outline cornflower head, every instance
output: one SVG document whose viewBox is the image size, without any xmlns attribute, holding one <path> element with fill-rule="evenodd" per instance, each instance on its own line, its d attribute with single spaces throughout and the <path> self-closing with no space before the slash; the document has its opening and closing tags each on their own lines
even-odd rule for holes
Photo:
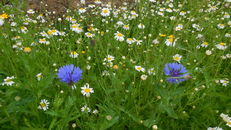
<svg viewBox="0 0 231 130">
<path fill-rule="evenodd" d="M 72 85 L 77 82 L 82 78 L 82 71 L 79 67 L 75 67 L 73 64 L 69 64 L 59 68 L 57 75 L 61 82 L 67 83 L 68 85 Z"/>
<path fill-rule="evenodd" d="M 176 63 L 170 63 L 166 64 L 164 69 L 165 75 L 169 76 L 171 76 L 167 78 L 167 81 L 171 83 L 179 83 L 184 81 L 189 78 L 191 78 L 187 70 L 182 64 Z"/>
</svg>

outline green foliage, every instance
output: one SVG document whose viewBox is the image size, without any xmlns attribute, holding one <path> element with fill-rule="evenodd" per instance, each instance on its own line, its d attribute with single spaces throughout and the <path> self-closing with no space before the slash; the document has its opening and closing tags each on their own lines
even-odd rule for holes
<svg viewBox="0 0 231 130">
<path fill-rule="evenodd" d="M 115 16 L 116 10 L 110 10 L 110 16 L 101 16 L 101 10 L 98 6 L 94 9 L 87 8 L 87 12 L 81 14 L 76 10 L 71 10 L 64 15 L 61 20 L 51 18 L 49 12 L 40 15 L 36 13 L 31 15 L 24 11 L 25 3 L 20 4 L 16 1 L 12 0 L 10 5 L 0 5 L 0 15 L 4 13 L 9 14 L 9 18 L 4 18 L 4 23 L 0 28 L 0 129 L 8 130 L 15 129 L 29 130 L 58 129 L 90 129 L 94 130 L 117 129 L 132 129 L 136 130 L 151 129 L 157 124 L 159 130 L 186 129 L 200 130 L 218 126 L 224 129 L 229 128 L 220 116 L 221 112 L 231 116 L 230 83 L 224 84 L 221 80 L 229 81 L 231 71 L 230 52 L 230 19 L 223 16 L 226 14 L 230 15 L 230 9 L 226 8 L 227 2 L 200 0 L 187 1 L 175 0 L 173 2 L 153 3 L 141 0 L 134 9 L 137 14 L 134 19 L 129 19 L 132 10 L 122 10 Z M 192 77 L 184 82 L 177 84 L 168 83 L 164 71 L 165 64 L 178 61 L 172 59 L 177 54 L 182 56 L 179 62 L 185 66 Z M 80 67 L 83 71 L 83 77 L 76 85 L 74 90 L 67 84 L 60 82 L 56 74 L 60 66 L 71 64 Z M 95 90 L 89 97 L 81 95 L 81 88 L 87 83 Z M 71 26 L 74 19 L 83 28 L 84 32 L 80 33 L 73 32 Z M 42 99 L 46 99 L 50 103 L 47 110 L 39 109 Z M 2 85 L 7 78 L 15 76 L 13 85 Z M 121 42 L 114 37 L 117 31 L 125 36 L 125 40 Z M 176 41 L 176 46 L 166 46 L 165 41 L 172 38 Z M 146 72 L 138 72 L 134 66 L 142 66 Z M 216 46 L 221 43 L 225 43 L 226 49 L 220 49 Z M 131 44 L 126 43 L 127 38 L 137 39 Z M 77 58 L 71 58 L 70 54 L 74 51 L 78 54 Z M 176 25 L 183 24 L 183 29 L 176 31 Z M 47 45 L 39 41 L 43 38 L 50 42 Z M 90 110 L 90 112 L 80 110 L 86 105 Z M 107 59 L 108 55 L 115 57 L 110 63 Z M 48 31 L 54 31 L 66 33 L 57 35 Z M 92 38 L 87 37 L 86 32 L 94 34 Z M 145 25 L 144 29 L 138 28 L 139 23 Z M 219 28 L 219 24 L 225 24 L 224 30 Z M 124 25 L 129 25 L 129 30 L 123 29 Z M 150 68 L 154 68 L 154 74 L 149 73 Z M 201 46 L 205 42 L 209 42 L 207 47 Z M 72 22 L 66 19 L 72 17 Z M 26 27 L 25 34 L 22 27 Z M 41 72 L 41 79 L 37 78 Z M 213 52 L 210 56 L 207 51 Z M 123 26 L 117 23 L 123 22 Z M 168 11 L 171 7 L 172 13 Z M 47 35 L 43 37 L 42 32 Z M 13 22 L 17 23 L 14 27 Z"/>
</svg>

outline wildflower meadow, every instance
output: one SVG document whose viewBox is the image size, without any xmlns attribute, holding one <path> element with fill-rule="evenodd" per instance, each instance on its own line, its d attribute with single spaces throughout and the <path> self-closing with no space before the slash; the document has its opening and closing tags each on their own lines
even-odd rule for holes
<svg viewBox="0 0 231 130">
<path fill-rule="evenodd" d="M 0 130 L 107 130 L 220 130 L 231 130 L 231 18 L 231 0 L 137 0 L 132 6 L 125 2 L 116 7 L 109 2 L 104 4 L 102 0 L 96 0 L 91 4 L 83 4 L 75 9 L 67 9 L 65 13 L 57 15 L 55 11 L 39 10 L 28 8 L 25 1 L 8 0 L 11 3 L 0 3 Z"/>
</svg>

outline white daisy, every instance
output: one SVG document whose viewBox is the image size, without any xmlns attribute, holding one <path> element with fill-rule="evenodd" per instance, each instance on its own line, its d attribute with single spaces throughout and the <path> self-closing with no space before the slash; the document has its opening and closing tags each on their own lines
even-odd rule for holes
<svg viewBox="0 0 231 130">
<path fill-rule="evenodd" d="M 227 47 L 226 43 L 220 42 L 222 43 L 217 44 L 216 47 L 221 50 L 225 50 Z"/>
<path fill-rule="evenodd" d="M 86 32 L 85 35 L 89 38 L 91 38 L 95 36 L 96 35 L 89 32 Z"/>
<path fill-rule="evenodd" d="M 222 85 L 223 86 L 227 86 L 229 82 L 229 81 L 225 79 L 221 79 L 223 80 L 220 80 L 220 82 Z M 231 118 L 230 117 L 230 119 L 231 119 Z"/>
<path fill-rule="evenodd" d="M 129 44 L 131 44 L 135 42 L 136 41 L 132 38 L 127 38 L 126 42 Z"/>
<path fill-rule="evenodd" d="M 43 44 L 48 45 L 51 43 L 44 38 L 41 39 L 39 39 L 39 43 Z"/>
<path fill-rule="evenodd" d="M 79 13 L 85 13 L 86 11 L 86 9 L 85 8 L 81 8 L 77 11 L 79 11 Z"/>
<path fill-rule="evenodd" d="M 41 80 L 43 76 L 42 73 L 40 73 L 36 75 L 38 81 Z"/>
<path fill-rule="evenodd" d="M 90 97 L 90 94 L 93 93 L 94 93 L 94 92 L 93 88 L 90 88 L 88 83 L 87 83 L 82 87 L 80 88 L 82 89 L 81 92 L 82 94 L 87 97 Z"/>
<path fill-rule="evenodd" d="M 121 33 L 117 31 L 117 33 L 115 33 L 115 39 L 119 41 L 124 41 L 124 35 Z"/>
<path fill-rule="evenodd" d="M 110 15 L 110 10 L 107 8 L 103 8 L 101 12 L 101 15 L 105 17 Z"/>
<path fill-rule="evenodd" d="M 139 30 L 140 29 L 144 29 L 145 27 L 145 25 L 141 23 L 138 25 Z"/>
<path fill-rule="evenodd" d="M 82 26 L 81 28 L 79 24 L 72 24 L 74 25 L 70 25 L 72 26 L 70 27 L 72 31 L 77 32 L 75 33 L 79 33 L 83 32 Z"/>
<path fill-rule="evenodd" d="M 72 58 L 77 58 L 79 54 L 75 51 L 71 51 L 70 55 L 68 55 Z"/>
<path fill-rule="evenodd" d="M 104 61 L 111 62 L 114 60 L 114 56 L 108 55 L 105 59 L 104 57 Z"/>
<path fill-rule="evenodd" d="M 34 14 L 36 12 L 32 9 L 30 9 L 26 12 L 29 14 Z"/>
<path fill-rule="evenodd" d="M 207 46 L 208 48 L 209 43 L 207 42 L 203 42 L 201 45 L 201 46 L 206 48 Z"/>
<path fill-rule="evenodd" d="M 12 80 L 16 78 L 13 76 L 10 77 L 7 77 L 5 78 L 3 83 L 1 84 L 3 85 L 12 86 L 15 82 Z"/>
<path fill-rule="evenodd" d="M 91 109 L 86 105 L 84 105 L 81 109 L 82 112 L 91 112 Z"/>
<path fill-rule="evenodd" d="M 144 74 L 142 76 L 141 74 L 141 79 L 144 80 L 146 80 L 148 76 Z"/>
<path fill-rule="evenodd" d="M 183 25 L 182 24 L 178 24 L 175 29 L 177 31 L 179 31 L 183 29 Z"/>
<path fill-rule="evenodd" d="M 40 109 L 46 111 L 47 110 L 50 103 L 47 101 L 49 100 L 43 99 L 40 101 L 40 103 L 38 107 L 38 109 Z"/>
<path fill-rule="evenodd" d="M 125 25 L 124 24 L 123 29 L 128 30 L 130 29 L 129 25 Z"/>
<path fill-rule="evenodd" d="M 100 112 L 96 109 L 91 112 L 94 114 L 98 114 Z"/>
<path fill-rule="evenodd" d="M 150 68 L 148 71 L 148 74 L 151 75 L 155 75 L 155 71 L 154 68 Z"/>
<path fill-rule="evenodd" d="M 223 129 L 219 127 L 215 127 L 211 128 L 213 127 L 208 127 L 207 130 L 223 130 Z"/>
<path fill-rule="evenodd" d="M 209 56 L 210 55 L 212 54 L 212 51 L 210 50 L 206 50 L 205 54 Z"/>
<path fill-rule="evenodd" d="M 174 41 L 174 38 L 168 38 L 167 40 L 166 38 L 165 44 L 168 46 L 173 46 L 174 47 L 176 42 L 176 38 Z"/>
<path fill-rule="evenodd" d="M 224 29 L 225 27 L 225 25 L 223 24 L 219 24 L 216 26 L 220 29 Z"/>
<path fill-rule="evenodd" d="M 135 66 L 135 68 L 138 72 L 143 71 L 141 72 L 145 72 L 145 69 L 140 66 Z"/>
<path fill-rule="evenodd" d="M 180 62 L 180 61 L 182 57 L 182 56 L 178 54 L 177 54 L 173 56 L 173 60 L 178 61 L 176 62 Z"/>
</svg>

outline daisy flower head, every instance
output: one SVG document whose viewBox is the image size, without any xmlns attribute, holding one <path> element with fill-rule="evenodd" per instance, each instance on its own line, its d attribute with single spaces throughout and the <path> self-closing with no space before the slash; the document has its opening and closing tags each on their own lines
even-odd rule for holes
<svg viewBox="0 0 231 130">
<path fill-rule="evenodd" d="M 220 82 L 222 85 L 223 86 L 227 86 L 229 83 L 228 79 L 221 79 Z"/>
<path fill-rule="evenodd" d="M 24 47 L 23 50 L 26 54 L 27 53 L 31 52 L 32 49 L 29 47 Z"/>
<path fill-rule="evenodd" d="M 55 29 L 51 30 L 48 30 L 47 34 L 50 35 L 57 35 L 55 36 L 59 35 L 59 31 Z"/>
<path fill-rule="evenodd" d="M 91 112 L 94 114 L 98 114 L 100 112 L 96 109 Z"/>
<path fill-rule="evenodd" d="M 220 43 L 216 45 L 217 49 L 221 50 L 225 50 L 227 47 L 226 43 L 220 42 L 222 43 Z"/>
<path fill-rule="evenodd" d="M 132 38 L 127 38 L 126 42 L 129 44 L 131 44 L 135 42 L 136 41 Z"/>
<path fill-rule="evenodd" d="M 95 36 L 96 35 L 89 32 L 87 32 L 85 33 L 86 37 L 91 38 Z"/>
<path fill-rule="evenodd" d="M 48 110 L 49 104 L 50 104 L 48 100 L 44 99 L 42 99 L 39 104 L 38 109 L 45 111 Z"/>
<path fill-rule="evenodd" d="M 127 25 L 123 25 L 123 29 L 127 30 L 131 29 L 130 28 L 128 24 Z"/>
<path fill-rule="evenodd" d="M 72 58 L 77 58 L 79 54 L 75 51 L 71 51 L 69 56 Z"/>
<path fill-rule="evenodd" d="M 7 77 L 5 78 L 3 83 L 1 84 L 3 85 L 12 86 L 15 82 L 12 80 L 16 78 L 13 76 L 10 77 Z"/>
<path fill-rule="evenodd" d="M 105 17 L 110 15 L 110 10 L 107 8 L 103 8 L 101 12 L 101 15 Z"/>
<path fill-rule="evenodd" d="M 144 74 L 142 75 L 141 76 L 141 80 L 146 80 L 148 76 Z"/>
<path fill-rule="evenodd" d="M 213 127 L 208 127 L 207 130 L 223 130 L 223 129 L 219 127 L 215 127 L 211 128 Z"/>
<path fill-rule="evenodd" d="M 188 72 L 186 68 L 181 64 L 177 63 L 169 63 L 167 64 L 166 64 L 164 69 L 165 75 L 169 76 L 171 77 L 167 78 L 167 81 L 171 83 L 179 83 L 184 81 L 188 78 L 190 77 Z"/>
<path fill-rule="evenodd" d="M 175 40 L 173 35 L 170 35 L 168 39 L 166 39 L 165 44 L 168 46 L 173 46 L 174 47 L 177 39 L 176 38 Z"/>
<path fill-rule="evenodd" d="M 81 8 L 78 10 L 80 14 L 83 13 L 87 12 L 86 11 L 86 9 L 85 8 Z"/>
<path fill-rule="evenodd" d="M 141 23 L 138 25 L 139 30 L 140 29 L 144 29 L 145 27 L 145 25 Z"/>
<path fill-rule="evenodd" d="M 29 14 L 34 14 L 36 12 L 32 9 L 30 9 L 26 12 Z"/>
<path fill-rule="evenodd" d="M 72 31 L 77 32 L 75 33 L 79 33 L 83 32 L 83 28 L 79 26 L 81 25 L 77 24 L 72 24 L 74 25 L 70 25 L 72 26 L 70 27 Z"/>
<path fill-rule="evenodd" d="M 87 113 L 91 112 L 91 109 L 86 105 L 84 105 L 81 109 L 82 112 L 87 112 Z"/>
<path fill-rule="evenodd" d="M 204 48 L 208 47 L 209 43 L 207 42 L 203 42 L 201 45 L 201 47 L 206 47 Z"/>
<path fill-rule="evenodd" d="M 27 33 L 28 31 L 27 27 L 23 26 L 21 27 L 20 28 L 22 33 Z"/>
<path fill-rule="evenodd" d="M 121 33 L 117 31 L 117 33 L 115 33 L 115 39 L 119 41 L 124 41 L 124 35 Z"/>
<path fill-rule="evenodd" d="M 176 62 L 180 62 L 180 61 L 182 57 L 182 56 L 178 54 L 177 54 L 173 56 L 173 60 L 178 61 Z"/>
<path fill-rule="evenodd" d="M 41 80 L 43 76 L 42 73 L 40 73 L 36 75 L 37 80 L 40 81 Z"/>
<path fill-rule="evenodd" d="M 113 61 L 115 57 L 110 55 L 108 55 L 105 59 L 104 57 L 104 61 L 111 62 Z"/>
<path fill-rule="evenodd" d="M 154 44 L 159 44 L 160 43 L 158 39 L 155 39 L 151 42 Z"/>
<path fill-rule="evenodd" d="M 95 0 L 94 3 L 96 4 L 100 4 L 103 3 L 99 0 Z"/>
<path fill-rule="evenodd" d="M 39 43 L 43 44 L 48 45 L 51 43 L 44 38 L 41 39 L 39 39 Z"/>
<path fill-rule="evenodd" d="M 78 67 L 76 67 L 72 64 L 68 64 L 70 65 L 66 65 L 59 68 L 58 71 L 57 75 L 61 82 L 68 83 L 66 84 L 71 85 L 77 82 L 81 79 L 82 79 L 82 70 Z"/>
<path fill-rule="evenodd" d="M 221 113 L 220 116 L 223 120 L 224 121 L 225 121 L 227 126 L 231 127 L 231 117 L 230 117 L 226 114 Z"/>
<path fill-rule="evenodd" d="M 82 94 L 87 97 L 90 97 L 90 94 L 93 93 L 94 93 L 94 92 L 93 88 L 90 88 L 88 83 L 87 83 L 82 87 L 80 88 L 82 89 L 81 92 Z"/>
<path fill-rule="evenodd" d="M 224 29 L 225 27 L 225 25 L 223 24 L 219 24 L 216 26 L 220 29 Z"/>
<path fill-rule="evenodd" d="M 182 24 L 178 24 L 175 29 L 177 31 L 179 31 L 183 29 L 183 25 Z"/>
<path fill-rule="evenodd" d="M 155 0 L 149 0 L 150 2 L 155 3 L 157 1 Z"/>
<path fill-rule="evenodd" d="M 135 66 L 135 69 L 139 72 L 145 72 L 145 68 L 144 68 L 140 66 Z"/>
<path fill-rule="evenodd" d="M 205 54 L 209 56 L 210 55 L 212 54 L 212 51 L 210 50 L 206 50 Z"/>
<path fill-rule="evenodd" d="M 154 68 L 150 68 L 148 71 L 148 74 L 151 75 L 155 75 L 155 71 Z"/>
</svg>

